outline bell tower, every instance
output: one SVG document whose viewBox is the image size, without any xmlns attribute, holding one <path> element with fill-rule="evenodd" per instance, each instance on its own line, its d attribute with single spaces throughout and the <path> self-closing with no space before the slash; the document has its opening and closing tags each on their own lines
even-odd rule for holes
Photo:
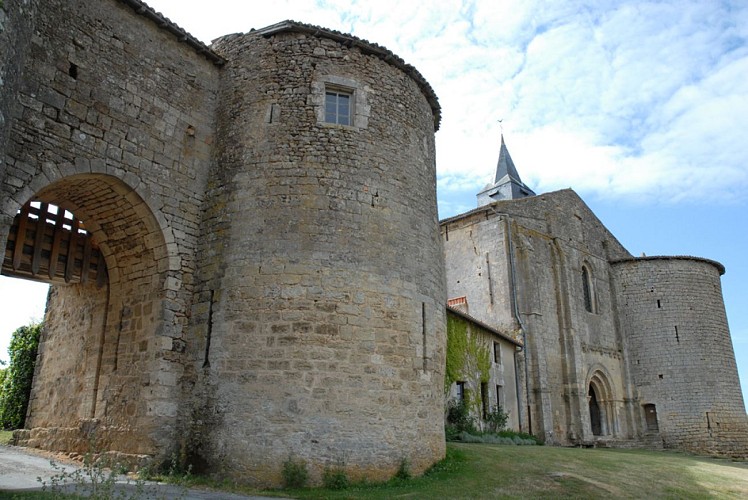
<svg viewBox="0 0 748 500">
<path fill-rule="evenodd" d="M 516 199 L 535 196 L 535 192 L 522 182 L 507 148 L 502 133 L 499 158 L 498 160 L 494 182 L 492 185 L 487 185 L 485 189 L 477 194 L 478 207 L 486 205 L 494 201 Z"/>
</svg>

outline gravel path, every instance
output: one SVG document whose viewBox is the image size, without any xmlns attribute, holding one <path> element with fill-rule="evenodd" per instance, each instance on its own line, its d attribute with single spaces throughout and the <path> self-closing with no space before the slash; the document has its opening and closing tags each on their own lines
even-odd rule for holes
<svg viewBox="0 0 748 500">
<path fill-rule="evenodd" d="M 57 455 L 26 448 L 0 445 L 0 499 L 4 496 L 2 492 L 39 491 L 43 488 L 39 478 L 49 484 L 52 477 L 65 469 L 66 475 L 71 473 L 80 466 L 75 462 Z M 127 498 L 177 499 L 194 500 L 212 499 L 243 500 L 249 499 L 258 500 L 278 500 L 278 496 L 271 499 L 267 497 L 247 496 L 217 491 L 184 488 L 179 486 L 148 481 L 138 485 L 131 478 L 128 483 L 127 477 L 121 476 L 118 480 L 115 487 L 118 495 L 123 495 Z M 67 491 L 73 491 L 76 485 L 68 485 Z M 56 462 L 57 468 L 53 467 L 51 462 Z"/>
</svg>

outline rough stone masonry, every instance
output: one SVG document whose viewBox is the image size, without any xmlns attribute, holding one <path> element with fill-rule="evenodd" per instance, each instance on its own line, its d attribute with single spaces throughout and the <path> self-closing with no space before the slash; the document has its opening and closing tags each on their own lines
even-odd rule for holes
<svg viewBox="0 0 748 500">
<path fill-rule="evenodd" d="M 53 283 L 26 430 L 17 432 L 18 443 L 57 450 L 85 451 L 92 441 L 99 450 L 164 459 L 175 453 L 199 468 L 257 484 L 279 484 L 282 464 L 288 457 L 306 460 L 316 481 L 325 467 L 341 467 L 353 478 L 388 479 L 405 459 L 419 473 L 444 456 L 443 415 L 445 284 L 436 210 L 434 136 L 441 111 L 432 89 L 414 68 L 380 46 L 344 34 L 292 22 L 220 39 L 209 49 L 138 0 L 6 1 L 0 11 L 1 83 L 2 239 L 16 242 L 6 250 L 4 273 Z M 44 216 L 19 222 L 18 210 L 31 201 L 33 207 L 58 207 L 83 222 L 73 230 L 67 218 L 52 232 Z M 86 258 L 94 244 L 107 266 L 90 271 L 107 279 L 86 281 L 91 264 Z M 341 103 L 334 121 L 326 113 L 330 94 Z M 70 273 L 45 272 L 59 263 Z"/>
</svg>

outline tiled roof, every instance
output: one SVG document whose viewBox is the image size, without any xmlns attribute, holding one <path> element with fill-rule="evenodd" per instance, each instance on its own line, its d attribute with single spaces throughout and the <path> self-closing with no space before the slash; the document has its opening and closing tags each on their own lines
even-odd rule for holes
<svg viewBox="0 0 748 500">
<path fill-rule="evenodd" d="M 510 335 L 502 332 L 497 329 L 458 309 L 457 309 L 448 305 L 446 307 L 447 311 L 463 318 L 464 319 L 477 325 L 483 329 L 500 337 L 512 343 L 517 346 L 522 346 L 522 343 L 515 339 Z"/>
<path fill-rule="evenodd" d="M 122 3 L 130 7 L 138 14 L 150 19 L 163 29 L 175 35 L 179 41 L 186 44 L 218 66 L 225 64 L 224 59 L 214 52 L 206 45 L 160 13 L 156 11 L 145 3 L 139 0 L 118 0 Z"/>
</svg>

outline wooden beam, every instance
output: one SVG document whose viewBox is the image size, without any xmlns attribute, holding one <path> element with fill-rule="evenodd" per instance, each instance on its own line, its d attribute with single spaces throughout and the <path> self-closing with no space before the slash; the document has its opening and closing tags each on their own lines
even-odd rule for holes
<svg viewBox="0 0 748 500">
<path fill-rule="evenodd" d="M 48 203 L 41 203 L 36 223 L 36 230 L 34 241 L 33 258 L 32 256 L 31 269 L 32 275 L 36 276 L 38 273 L 41 266 L 41 258 L 42 246 L 46 225 L 46 216 L 48 208 Z"/>
<path fill-rule="evenodd" d="M 82 263 L 81 267 L 81 271 L 80 282 L 85 285 L 88 281 L 89 276 L 89 269 L 91 257 L 92 243 L 92 238 L 90 234 L 87 234 L 85 238 Z"/>
<path fill-rule="evenodd" d="M 19 223 L 14 246 L 13 261 L 13 269 L 16 270 L 20 269 L 22 254 L 26 236 L 26 228 L 30 204 L 28 203 L 22 207 L 20 217 Z"/>
<path fill-rule="evenodd" d="M 64 209 L 58 207 L 58 210 L 55 221 L 55 226 L 53 236 L 53 241 L 50 256 L 48 275 L 50 279 L 55 279 L 58 264 L 60 247 L 62 237 L 64 230 L 63 226 L 64 220 Z"/>
<path fill-rule="evenodd" d="M 69 241 L 65 273 L 65 282 L 69 284 L 72 279 L 75 265 L 75 255 L 77 251 L 77 243 L 79 223 L 78 219 L 74 217 L 71 224 L 71 232 Z"/>
</svg>

